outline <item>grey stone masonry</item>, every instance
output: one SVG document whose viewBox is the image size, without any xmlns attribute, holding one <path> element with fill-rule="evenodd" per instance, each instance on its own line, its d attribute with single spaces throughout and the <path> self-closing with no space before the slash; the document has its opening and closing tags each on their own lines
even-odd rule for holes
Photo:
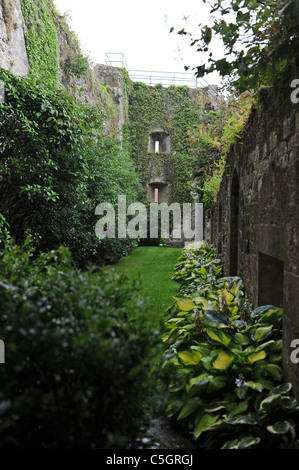
<svg viewBox="0 0 299 470">
<path fill-rule="evenodd" d="M 216 246 L 222 258 L 226 275 L 238 275 L 243 278 L 248 296 L 254 307 L 261 305 L 270 304 L 283 308 L 283 367 L 284 379 L 293 383 L 294 392 L 298 401 L 299 397 L 299 365 L 291 361 L 291 342 L 295 339 L 299 339 L 299 105 L 291 102 L 290 80 L 277 90 L 273 88 L 263 93 L 261 106 L 252 111 L 241 140 L 231 147 L 227 160 L 227 166 L 216 204 L 206 215 L 206 229 L 205 238 Z M 293 71 L 294 75 L 299 77 L 299 71 Z"/>
</svg>

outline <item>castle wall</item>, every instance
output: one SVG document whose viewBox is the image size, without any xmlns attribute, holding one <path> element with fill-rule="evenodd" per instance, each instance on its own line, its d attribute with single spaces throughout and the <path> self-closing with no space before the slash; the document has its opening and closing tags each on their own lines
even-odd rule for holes
<svg viewBox="0 0 299 470">
<path fill-rule="evenodd" d="M 299 105 L 291 102 L 290 80 L 285 86 L 263 93 L 261 107 L 253 111 L 240 141 L 231 147 L 227 160 L 227 166 L 218 197 L 217 203 L 206 215 L 206 239 L 216 246 L 223 261 L 226 275 L 238 275 L 243 278 L 248 296 L 254 307 L 260 305 L 271 304 L 284 309 L 283 326 L 283 368 L 285 379 L 293 383 L 297 400 L 299 396 L 299 366 L 290 361 L 292 340 L 299 338 L 299 109 Z"/>
</svg>

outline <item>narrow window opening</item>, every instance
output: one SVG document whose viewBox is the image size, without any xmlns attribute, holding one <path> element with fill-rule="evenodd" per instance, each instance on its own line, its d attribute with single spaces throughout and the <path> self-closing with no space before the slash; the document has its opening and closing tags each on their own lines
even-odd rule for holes
<svg viewBox="0 0 299 470">
<path fill-rule="evenodd" d="M 154 183 L 149 183 L 149 190 L 148 195 L 150 202 L 157 203 L 168 202 L 168 186 L 166 183 L 160 182 L 152 182 Z"/>
<path fill-rule="evenodd" d="M 150 152 L 161 153 L 165 153 L 169 154 L 170 152 L 170 138 L 168 134 L 162 131 L 155 131 L 150 134 L 149 138 L 149 142 L 148 151 Z"/>
<path fill-rule="evenodd" d="M 159 202 L 159 189 L 157 188 L 155 188 L 154 193 L 154 202 L 157 203 Z"/>
</svg>

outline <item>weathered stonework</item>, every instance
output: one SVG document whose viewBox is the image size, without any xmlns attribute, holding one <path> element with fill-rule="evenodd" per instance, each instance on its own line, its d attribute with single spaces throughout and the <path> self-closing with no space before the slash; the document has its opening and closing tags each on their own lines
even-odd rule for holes
<svg viewBox="0 0 299 470">
<path fill-rule="evenodd" d="M 123 78 L 121 73 L 117 68 L 102 66 L 96 66 L 93 71 L 90 67 L 84 75 L 78 76 L 72 72 L 72 63 L 78 52 L 78 45 L 74 36 L 67 26 L 62 16 L 53 12 L 57 33 L 58 61 L 59 61 L 58 80 L 75 98 L 79 102 L 90 105 L 97 105 L 102 109 L 106 135 L 111 137 L 122 138 L 122 128 L 127 115 L 127 103 L 123 96 Z M 16 75 L 26 76 L 32 71 L 29 63 L 24 34 L 24 20 L 21 7 L 20 0 L 0 0 L 0 67 L 10 71 Z M 111 84 L 111 76 L 115 82 Z"/>
<path fill-rule="evenodd" d="M 25 42 L 23 26 L 23 20 L 21 8 L 19 0 L 0 0 L 0 67 L 10 71 L 16 75 L 26 76 L 29 71 L 29 65 Z"/>
<path fill-rule="evenodd" d="M 227 160 L 227 166 L 216 204 L 206 215 L 205 238 L 216 246 L 223 261 L 226 275 L 238 275 L 243 278 L 248 296 L 254 307 L 266 304 L 271 304 L 284 309 L 283 326 L 283 368 L 285 380 L 293 382 L 295 395 L 299 400 L 299 365 L 290 363 L 291 340 L 299 338 L 299 109 L 299 105 L 291 103 L 289 83 L 284 86 L 264 93 L 262 106 L 257 110 L 253 110 L 241 140 L 231 147 Z"/>
</svg>

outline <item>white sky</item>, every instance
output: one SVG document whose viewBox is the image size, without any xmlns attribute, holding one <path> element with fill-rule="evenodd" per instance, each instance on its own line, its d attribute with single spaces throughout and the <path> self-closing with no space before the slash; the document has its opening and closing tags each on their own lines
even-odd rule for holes
<svg viewBox="0 0 299 470">
<path fill-rule="evenodd" d="M 115 52 L 124 54 L 129 70 L 145 70 L 175 72 L 184 72 L 184 65 L 190 65 L 194 67 L 201 64 L 195 47 L 190 47 L 190 37 L 182 37 L 176 32 L 185 27 L 186 31 L 196 32 L 200 23 L 204 25 L 208 22 L 210 7 L 201 0 L 152 0 L 148 1 L 136 0 L 54 0 L 54 3 L 61 14 L 68 12 L 70 16 L 68 22 L 72 30 L 76 32 L 79 38 L 83 51 L 88 54 L 94 63 L 105 64 L 105 54 Z M 204 78 L 209 84 L 220 83 L 218 76 L 213 74 Z M 173 33 L 169 32 L 172 25 L 175 29 Z"/>
</svg>

